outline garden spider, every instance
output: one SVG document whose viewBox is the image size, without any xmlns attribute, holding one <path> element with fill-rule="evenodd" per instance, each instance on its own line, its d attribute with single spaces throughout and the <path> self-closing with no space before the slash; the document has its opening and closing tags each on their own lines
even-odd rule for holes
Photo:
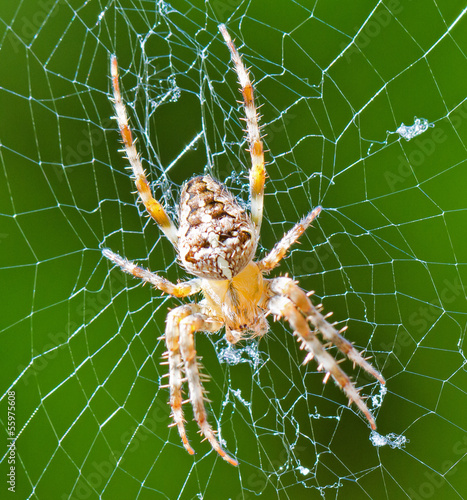
<svg viewBox="0 0 467 500">
<path fill-rule="evenodd" d="M 190 454 L 194 454 L 186 435 L 182 406 L 182 385 L 187 381 L 193 412 L 201 433 L 222 458 L 234 466 L 239 464 L 222 449 L 208 420 L 204 402 L 206 398 L 198 363 L 194 337 L 195 332 L 218 332 L 224 325 L 227 339 L 232 345 L 249 335 L 262 337 L 268 330 L 267 315 L 271 313 L 276 318 L 283 317 L 289 322 L 303 349 L 308 351 L 304 364 L 315 357 L 319 370 L 325 372 L 324 383 L 331 375 L 349 399 L 349 403 L 354 402 L 367 418 L 372 429 L 376 428 L 374 419 L 355 386 L 317 337 L 318 331 L 326 342 L 332 343 L 346 356 L 384 384 L 382 375 L 341 335 L 345 328 L 339 331 L 321 313 L 322 305 L 314 306 L 295 281 L 287 277 L 268 279 L 262 277 L 278 265 L 291 245 L 295 243 L 320 212 L 322 207 L 317 207 L 292 228 L 284 236 L 265 257 L 258 261 L 253 261 L 258 242 L 263 212 L 264 185 L 266 176 L 263 149 L 251 82 L 248 74 L 225 26 L 221 24 L 219 29 L 229 50 L 240 83 L 247 126 L 246 133 L 252 163 L 249 176 L 250 182 L 251 216 L 246 212 L 224 185 L 207 175 L 194 177 L 185 183 L 182 189 L 179 207 L 179 228 L 175 226 L 160 203 L 154 199 L 133 140 L 120 90 L 116 56 L 111 57 L 111 74 L 116 117 L 124 147 L 135 181 L 138 193 L 147 211 L 173 245 L 183 268 L 196 278 L 175 285 L 166 279 L 138 266 L 108 249 L 103 249 L 103 255 L 119 266 L 125 272 L 139 278 L 165 293 L 181 298 L 201 292 L 204 297 L 201 301 L 176 307 L 168 313 L 164 337 L 167 347 L 166 357 L 169 370 L 170 405 L 172 409 L 173 425 L 177 426 L 184 446 Z"/>
</svg>

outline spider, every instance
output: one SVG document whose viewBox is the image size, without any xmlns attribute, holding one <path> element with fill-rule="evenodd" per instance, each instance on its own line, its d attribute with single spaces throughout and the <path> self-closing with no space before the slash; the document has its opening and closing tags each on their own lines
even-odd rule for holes
<svg viewBox="0 0 467 500">
<path fill-rule="evenodd" d="M 270 252 L 259 261 L 254 261 L 263 214 L 263 200 L 266 173 L 263 148 L 251 81 L 240 56 L 225 26 L 221 24 L 219 29 L 229 50 L 237 74 L 243 97 L 243 106 L 246 117 L 246 134 L 251 160 L 249 177 L 250 189 L 250 214 L 241 206 L 223 184 L 207 175 L 193 177 L 182 186 L 179 207 L 179 224 L 177 228 L 162 206 L 153 196 L 129 127 L 126 109 L 120 92 L 117 56 L 111 56 L 111 74 L 114 107 L 121 137 L 139 195 L 147 211 L 173 245 L 183 268 L 196 278 L 175 284 L 160 276 L 140 267 L 108 249 L 102 250 L 104 256 L 120 267 L 123 271 L 151 284 L 162 292 L 181 298 L 200 293 L 204 296 L 202 300 L 177 307 L 168 313 L 164 337 L 168 351 L 164 355 L 168 369 L 171 416 L 188 453 L 195 454 L 187 439 L 182 408 L 182 385 L 188 383 L 189 398 L 200 432 L 223 459 L 233 465 L 239 465 L 220 445 L 208 420 L 205 406 L 206 392 L 203 386 L 206 376 L 200 373 L 194 337 L 197 332 L 217 332 L 224 326 L 227 341 L 234 345 L 248 335 L 263 337 L 268 331 L 267 315 L 272 314 L 275 319 L 286 318 L 306 353 L 304 364 L 315 357 L 319 371 L 325 371 L 324 383 L 331 376 L 346 395 L 363 413 L 374 430 L 376 426 L 373 417 L 353 383 L 319 339 L 317 333 L 329 344 L 333 344 L 348 358 L 376 378 L 381 384 L 385 384 L 383 377 L 342 335 L 346 327 L 339 330 L 326 319 L 333 313 L 322 314 L 322 305 L 314 306 L 308 297 L 314 292 L 305 293 L 292 278 L 284 277 L 267 279 L 263 276 L 275 268 L 288 251 L 321 212 L 321 206 L 315 208 L 283 236 Z"/>
</svg>

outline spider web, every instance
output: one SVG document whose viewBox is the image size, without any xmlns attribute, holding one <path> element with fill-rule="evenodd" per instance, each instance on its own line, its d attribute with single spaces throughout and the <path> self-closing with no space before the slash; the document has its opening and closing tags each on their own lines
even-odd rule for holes
<svg viewBox="0 0 467 500">
<path fill-rule="evenodd" d="M 466 324 L 466 255 L 467 9 L 465 2 L 412 1 L 362 2 L 257 2 L 234 0 L 155 2 L 135 0 L 23 0 L 3 3 L 0 9 L 0 97 L 3 118 L 0 127 L 1 376 L 0 397 L 2 496 L 7 497 L 14 466 L 14 488 L 19 498 L 282 498 L 432 498 L 467 498 L 467 380 L 464 347 Z M 267 152 L 268 174 L 260 254 L 264 254 L 301 216 L 320 203 L 325 210 L 275 274 L 289 273 L 347 328 L 347 337 L 367 353 L 388 382 L 385 389 L 346 361 L 342 366 L 362 390 L 377 421 L 376 433 L 332 383 L 324 385 L 314 363 L 302 367 L 303 355 L 286 325 L 274 322 L 267 337 L 232 349 L 220 335 L 197 335 L 197 349 L 210 376 L 210 419 L 226 448 L 240 460 L 238 469 L 225 464 L 199 436 L 190 408 L 186 409 L 188 435 L 197 455 L 188 456 L 170 422 L 167 390 L 160 388 L 166 369 L 159 361 L 165 348 L 160 339 L 167 310 L 180 304 L 111 268 L 99 250 L 105 246 L 173 280 L 183 279 L 172 248 L 135 202 L 134 189 L 122 158 L 109 98 L 109 54 L 118 54 L 125 99 L 141 153 L 155 191 L 174 218 L 181 183 L 194 174 L 210 172 L 246 202 L 249 159 L 245 150 L 236 77 L 216 25 L 227 25 L 255 79 Z M 13 438 L 9 436 L 12 397 L 15 403 Z"/>
</svg>

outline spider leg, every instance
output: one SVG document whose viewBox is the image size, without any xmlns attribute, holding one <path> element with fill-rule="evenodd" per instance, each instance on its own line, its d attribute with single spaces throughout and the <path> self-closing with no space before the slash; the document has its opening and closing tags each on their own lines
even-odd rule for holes
<svg viewBox="0 0 467 500">
<path fill-rule="evenodd" d="M 143 280 L 144 282 L 148 282 L 161 291 L 179 298 L 188 296 L 198 292 L 201 290 L 200 281 L 199 279 L 193 279 L 182 283 L 174 284 L 168 280 L 158 275 L 138 266 L 126 259 L 106 248 L 105 247 L 102 251 L 104 256 L 119 266 L 125 272 Z"/>
<path fill-rule="evenodd" d="M 194 339 L 194 333 L 198 331 L 209 331 L 213 332 L 219 330 L 222 325 L 222 322 L 209 320 L 206 316 L 198 312 L 199 306 L 193 305 L 183 306 L 191 309 L 192 314 L 187 315 L 183 312 L 184 317 L 178 321 L 179 335 L 179 346 L 184 365 L 187 380 L 189 389 L 189 399 L 192 404 L 194 415 L 200 429 L 202 435 L 204 435 L 210 443 L 213 449 L 225 460 L 231 464 L 237 466 L 238 462 L 227 454 L 222 448 L 216 438 L 213 430 L 207 419 L 207 415 L 204 404 L 205 399 L 205 391 L 201 382 Z M 183 420 L 178 419 L 177 423 L 182 439 L 186 438 L 183 424 Z M 186 449 L 191 453 L 189 446 L 185 445 Z M 179 307 L 170 314 L 172 315 L 176 311 Z M 169 360 L 171 356 L 169 347 Z M 174 419 L 176 413 L 174 407 Z"/>
<path fill-rule="evenodd" d="M 305 359 L 305 363 L 315 357 L 318 363 L 318 369 L 323 369 L 334 378 L 351 402 L 355 403 L 364 414 L 369 422 L 372 429 L 376 429 L 376 425 L 373 417 L 351 380 L 339 366 L 337 361 L 329 354 L 313 332 L 309 329 L 308 322 L 309 320 L 316 330 L 321 332 L 323 338 L 335 344 L 341 352 L 376 378 L 380 383 L 385 384 L 385 380 L 379 372 L 370 364 L 359 353 L 325 318 L 311 302 L 305 293 L 290 278 L 277 278 L 269 281 L 269 289 L 274 294 L 268 303 L 268 309 L 275 315 L 285 317 L 304 344 L 309 353 Z"/>
<path fill-rule="evenodd" d="M 341 334 L 345 329 L 337 331 L 332 324 L 328 322 L 318 309 L 314 306 L 304 291 L 299 288 L 294 281 L 289 278 L 281 277 L 270 281 L 271 290 L 276 293 L 289 297 L 297 306 L 309 321 L 313 324 L 314 328 L 320 331 L 324 339 L 331 342 L 347 357 L 352 361 L 360 366 L 380 382 L 384 385 L 385 381 L 381 374 L 369 363 L 361 355 L 353 346 L 351 342 L 344 338 Z"/>
<path fill-rule="evenodd" d="M 121 136 L 125 149 L 126 154 L 134 175 L 136 187 L 140 197 L 145 206 L 146 210 L 159 226 L 166 236 L 176 248 L 177 244 L 177 230 L 173 222 L 167 214 L 161 204 L 153 197 L 150 186 L 141 163 L 141 161 L 133 140 L 125 105 L 121 96 L 119 81 L 118 65 L 116 56 L 112 55 L 111 60 L 111 74 L 116 116 Z"/>
<path fill-rule="evenodd" d="M 290 247 L 297 241 L 313 221 L 317 217 L 318 217 L 322 209 L 319 205 L 313 210 L 283 236 L 283 237 L 274 247 L 262 260 L 257 263 L 261 271 L 266 273 L 270 271 L 278 265 L 280 261 L 285 255 Z"/>
<path fill-rule="evenodd" d="M 172 409 L 172 416 L 177 427 L 184 446 L 189 454 L 193 455 L 194 451 L 188 441 L 184 424 L 182 405 L 182 385 L 184 381 L 182 374 L 182 369 L 183 363 L 180 351 L 179 339 L 180 335 L 179 328 L 180 321 L 192 313 L 192 308 L 188 305 L 177 307 L 177 308 L 169 312 L 166 322 L 165 339 L 167 347 L 167 354 L 169 370 L 170 405 Z"/>
<path fill-rule="evenodd" d="M 219 29 L 230 52 L 232 61 L 234 63 L 243 97 L 247 128 L 247 137 L 252 165 L 250 171 L 251 216 L 256 228 L 257 237 L 259 236 L 263 213 L 264 187 L 266 174 L 265 167 L 263 147 L 258 122 L 259 118 L 254 101 L 254 96 L 253 87 L 250 80 L 249 75 L 235 46 L 224 24 L 220 24 Z"/>
</svg>

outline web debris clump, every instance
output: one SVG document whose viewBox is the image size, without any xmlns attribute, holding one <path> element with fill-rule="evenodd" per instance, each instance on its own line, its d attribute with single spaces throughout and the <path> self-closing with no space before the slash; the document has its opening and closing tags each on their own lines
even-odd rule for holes
<svg viewBox="0 0 467 500">
<path fill-rule="evenodd" d="M 408 141 L 419 135 L 423 133 L 429 128 L 434 127 L 434 124 L 429 122 L 426 118 L 418 118 L 414 117 L 414 125 L 408 126 L 402 123 L 395 132 Z"/>
<path fill-rule="evenodd" d="M 398 435 L 394 433 L 390 433 L 384 436 L 375 431 L 371 431 L 370 440 L 375 447 L 380 447 L 388 445 L 392 449 L 396 449 L 394 448 L 400 449 L 404 448 L 409 441 L 406 437 L 402 435 Z"/>
<path fill-rule="evenodd" d="M 248 363 L 253 365 L 255 369 L 262 363 L 262 360 L 258 349 L 258 345 L 257 341 L 240 348 L 235 347 L 230 344 L 226 348 L 221 348 L 218 352 L 218 358 L 221 363 L 225 363 L 232 366 L 242 363 Z"/>
</svg>

